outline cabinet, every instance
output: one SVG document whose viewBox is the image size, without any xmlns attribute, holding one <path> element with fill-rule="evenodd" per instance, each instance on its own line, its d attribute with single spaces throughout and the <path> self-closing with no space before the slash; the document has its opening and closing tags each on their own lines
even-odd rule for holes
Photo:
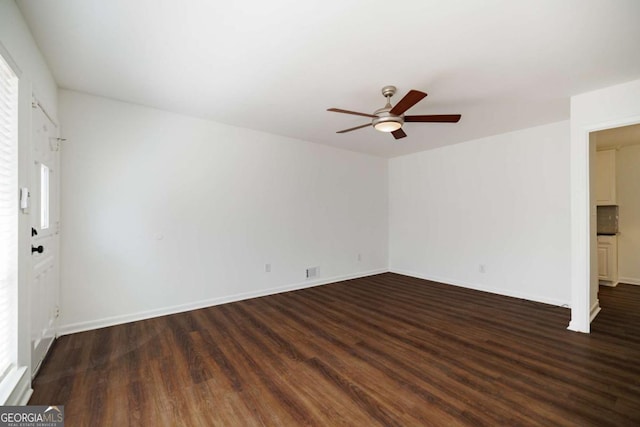
<svg viewBox="0 0 640 427">
<path fill-rule="evenodd" d="M 616 149 L 596 151 L 596 174 L 595 178 L 596 196 L 596 205 L 616 205 Z"/>
<path fill-rule="evenodd" d="M 598 244 L 597 248 L 598 258 L 598 277 L 601 285 L 616 286 L 618 282 L 618 275 L 617 242 L 617 236 L 597 236 Z"/>
</svg>

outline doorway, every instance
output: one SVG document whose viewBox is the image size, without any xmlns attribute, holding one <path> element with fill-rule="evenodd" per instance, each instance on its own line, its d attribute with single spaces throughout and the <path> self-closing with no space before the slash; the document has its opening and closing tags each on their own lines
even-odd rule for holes
<svg viewBox="0 0 640 427">
<path fill-rule="evenodd" d="M 589 324 L 597 316 L 601 309 L 599 298 L 600 285 L 614 287 L 621 283 L 640 284 L 640 269 L 637 260 L 640 255 L 640 198 L 636 183 L 640 177 L 640 143 L 640 124 L 631 124 L 589 132 L 589 270 L 589 283 L 587 297 L 589 312 Z"/>
<path fill-rule="evenodd" d="M 640 193 L 636 184 L 640 181 L 640 124 L 636 124 L 593 132 L 590 135 L 590 144 L 595 145 L 595 173 L 590 174 L 594 179 L 595 202 L 597 206 L 596 228 L 597 236 L 597 256 L 596 265 L 592 265 L 592 269 L 596 270 L 598 277 L 596 292 L 602 286 L 616 287 L 620 283 L 640 285 Z"/>
</svg>

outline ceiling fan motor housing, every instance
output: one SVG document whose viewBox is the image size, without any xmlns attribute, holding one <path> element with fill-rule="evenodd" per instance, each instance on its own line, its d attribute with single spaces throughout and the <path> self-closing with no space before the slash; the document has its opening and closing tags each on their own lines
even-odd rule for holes
<svg viewBox="0 0 640 427">
<path fill-rule="evenodd" d="M 394 115 L 389 112 L 392 107 L 388 104 L 384 107 L 375 111 L 374 114 L 376 117 L 372 120 L 372 124 L 376 130 L 384 132 L 392 132 L 402 127 L 404 123 L 404 115 Z"/>
</svg>

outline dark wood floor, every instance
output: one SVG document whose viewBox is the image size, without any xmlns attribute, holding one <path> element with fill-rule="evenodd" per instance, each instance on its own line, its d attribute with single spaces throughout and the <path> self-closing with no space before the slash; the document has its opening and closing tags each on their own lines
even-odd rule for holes
<svg viewBox="0 0 640 427">
<path fill-rule="evenodd" d="M 601 289 L 602 312 L 594 322 L 591 336 L 567 331 L 570 310 L 415 279 L 390 273 L 61 337 L 35 381 L 31 404 L 65 404 L 66 426 L 192 426 L 313 425 L 398 426 L 507 425 L 640 426 L 640 287 L 628 285 Z"/>
</svg>

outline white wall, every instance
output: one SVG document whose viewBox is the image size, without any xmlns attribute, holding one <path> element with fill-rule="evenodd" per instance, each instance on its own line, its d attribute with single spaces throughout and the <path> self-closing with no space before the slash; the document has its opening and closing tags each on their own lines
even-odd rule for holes
<svg viewBox="0 0 640 427">
<path fill-rule="evenodd" d="M 392 159 L 389 168 L 390 239 L 389 266 L 392 271 L 452 284 L 559 305 L 570 302 L 569 274 L 570 248 L 569 193 L 569 122 L 565 121 L 486 138 Z M 485 265 L 485 273 L 480 272 L 480 264 Z"/>
<path fill-rule="evenodd" d="M 57 106 L 57 85 L 22 16 L 13 0 L 0 0 L 0 41 L 24 74 L 22 76 L 29 80 L 33 92 L 50 114 L 55 117 Z"/>
<path fill-rule="evenodd" d="M 329 281 L 387 270 L 387 160 L 301 141 L 64 90 L 59 93 L 63 133 L 70 142 L 62 148 L 62 302 L 61 333 L 65 333 Z M 305 268 L 319 265 L 319 280 L 305 280 Z M 265 273 L 265 264 L 270 262 L 272 271 Z"/>
<path fill-rule="evenodd" d="M 624 146 L 618 152 L 616 158 L 616 168 L 617 198 L 619 206 L 619 214 L 620 218 L 619 227 L 621 233 L 618 237 L 618 265 L 620 282 L 640 285 L 640 190 L 639 186 L 640 180 L 640 145 Z"/>
<path fill-rule="evenodd" d="M 633 124 L 640 123 L 640 79 L 630 82 L 571 97 L 571 268 L 571 281 L 572 317 L 569 329 L 582 332 L 590 332 L 591 313 L 596 314 L 598 284 L 597 275 L 597 265 L 592 265 L 591 259 L 596 250 L 596 231 L 594 225 L 596 213 L 595 199 L 590 195 L 590 181 L 589 177 L 590 149 L 589 133 L 595 131 Z"/>
<path fill-rule="evenodd" d="M 16 5 L 13 0 L 0 0 L 0 52 L 19 69 L 19 127 L 18 131 L 19 145 L 19 166 L 18 187 L 30 187 L 29 175 L 31 126 L 31 101 L 33 93 L 52 116 L 57 117 L 57 86 L 48 67 Z M 28 271 L 31 267 L 30 237 L 30 221 L 28 215 L 20 214 L 19 219 L 19 278 L 18 301 L 18 364 L 21 368 L 12 378 L 17 378 L 11 385 L 13 389 L 6 402 L 0 401 L 0 404 L 25 404 L 31 393 L 30 381 L 31 363 L 30 323 Z"/>
</svg>

